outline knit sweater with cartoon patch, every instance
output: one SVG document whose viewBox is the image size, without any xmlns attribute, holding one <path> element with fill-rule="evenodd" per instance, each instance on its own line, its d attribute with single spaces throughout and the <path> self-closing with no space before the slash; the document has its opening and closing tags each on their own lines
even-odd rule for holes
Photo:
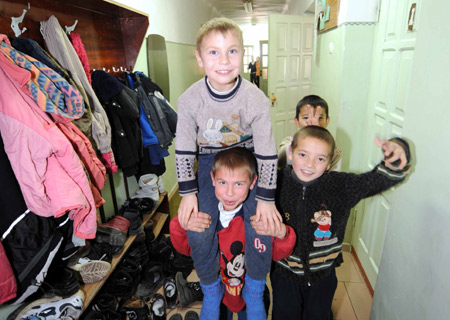
<svg viewBox="0 0 450 320">
<path fill-rule="evenodd" d="M 178 117 L 175 147 L 176 168 L 180 195 L 184 196 L 198 192 L 198 187 L 194 170 L 194 163 L 197 155 L 216 153 L 232 147 L 244 147 L 254 152 L 258 165 L 258 183 L 256 191 L 256 199 L 270 202 L 274 201 L 276 185 L 277 154 L 271 128 L 270 115 L 270 102 L 262 91 L 246 80 L 239 76 L 236 85 L 231 91 L 224 95 L 214 91 L 207 83 L 206 77 L 193 84 L 186 92 L 181 95 L 177 103 L 178 111 Z"/>
<path fill-rule="evenodd" d="M 303 285 L 312 285 L 329 275 L 335 267 L 339 266 L 343 261 L 341 253 L 342 244 L 350 211 L 360 200 L 380 193 L 403 181 L 406 175 L 406 169 L 395 171 L 390 170 L 381 163 L 371 171 L 361 174 L 346 173 L 333 171 L 324 174 L 317 179 L 309 183 L 303 183 L 297 178 L 290 164 L 280 171 L 278 177 L 277 200 L 277 208 L 283 217 L 284 223 L 293 227 L 297 235 L 297 243 L 291 256 L 274 264 L 274 274 L 281 272 L 285 273 Z"/>
</svg>

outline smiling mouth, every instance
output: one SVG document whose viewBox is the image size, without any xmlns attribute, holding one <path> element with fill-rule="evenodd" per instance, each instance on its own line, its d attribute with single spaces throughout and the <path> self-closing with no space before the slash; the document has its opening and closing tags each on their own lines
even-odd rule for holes
<svg viewBox="0 0 450 320">
<path fill-rule="evenodd" d="M 232 71 L 224 70 L 221 70 L 217 71 L 217 73 L 222 74 L 227 74 L 231 72 Z"/>
<path fill-rule="evenodd" d="M 301 170 L 304 175 L 312 175 L 313 173 L 313 172 L 306 170 Z"/>
</svg>

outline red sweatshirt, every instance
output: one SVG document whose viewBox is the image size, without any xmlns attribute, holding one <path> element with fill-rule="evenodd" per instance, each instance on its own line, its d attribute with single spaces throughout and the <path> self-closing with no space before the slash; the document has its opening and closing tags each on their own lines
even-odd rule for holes
<svg viewBox="0 0 450 320">
<path fill-rule="evenodd" d="M 225 293 L 223 298 L 223 302 L 231 312 L 239 312 L 244 308 L 245 302 L 241 294 L 242 289 L 244 282 L 245 269 L 244 265 L 245 231 L 243 218 L 237 214 L 230 222 L 227 228 L 218 231 L 218 237 L 220 253 L 220 265 L 222 281 L 225 286 Z M 290 226 L 286 226 L 286 235 L 284 239 L 274 238 L 273 245 L 272 256 L 274 261 L 278 261 L 286 258 L 292 253 L 296 240 L 295 232 Z M 188 244 L 187 233 L 180 225 L 177 216 L 170 221 L 170 238 L 175 249 L 180 253 L 186 255 L 190 255 L 191 250 Z"/>
</svg>

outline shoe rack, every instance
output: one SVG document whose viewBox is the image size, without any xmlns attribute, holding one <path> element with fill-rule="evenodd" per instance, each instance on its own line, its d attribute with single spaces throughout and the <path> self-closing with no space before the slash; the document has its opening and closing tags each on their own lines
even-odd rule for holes
<svg viewBox="0 0 450 320">
<path fill-rule="evenodd" d="M 170 216 L 169 203 L 167 192 L 161 194 L 158 203 L 150 214 L 144 215 L 143 222 L 144 227 L 150 220 L 153 220 L 153 231 L 156 239 L 161 232 L 167 232 L 169 216 Z M 111 264 L 111 269 L 108 275 L 100 281 L 92 284 L 87 284 L 80 286 L 85 296 L 85 299 L 83 305 L 83 310 L 87 309 L 89 305 L 106 282 L 111 274 L 128 250 L 136 238 L 136 235 L 132 235 L 127 238 L 124 247 L 121 253 L 113 257 Z"/>
</svg>

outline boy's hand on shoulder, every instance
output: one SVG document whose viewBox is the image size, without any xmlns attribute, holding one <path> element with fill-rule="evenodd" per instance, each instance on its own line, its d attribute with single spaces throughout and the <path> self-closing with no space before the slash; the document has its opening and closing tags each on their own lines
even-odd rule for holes
<svg viewBox="0 0 450 320">
<path fill-rule="evenodd" d="M 386 166 L 387 167 L 392 170 L 402 170 L 407 164 L 407 158 L 406 153 L 403 146 L 393 141 L 382 140 L 375 138 L 376 145 L 380 147 L 383 151 L 385 157 L 384 161 Z M 396 161 L 400 164 L 394 163 Z"/>
<path fill-rule="evenodd" d="M 202 212 L 198 212 L 197 215 L 191 215 L 191 216 L 188 221 L 187 228 L 184 230 L 189 231 L 202 232 L 210 226 L 211 222 L 211 218 L 209 214 Z"/>
<path fill-rule="evenodd" d="M 196 194 L 191 194 L 182 197 L 178 210 L 178 219 L 180 224 L 183 229 L 187 230 L 188 224 L 188 222 L 192 214 L 197 217 L 198 209 L 198 203 Z"/>
<path fill-rule="evenodd" d="M 282 219 L 274 203 L 269 203 L 261 201 L 258 201 L 256 211 L 256 222 L 262 221 L 263 225 L 265 231 L 273 234 L 280 231 Z"/>
<path fill-rule="evenodd" d="M 280 230 L 276 231 L 275 233 L 271 233 L 271 232 L 265 230 L 264 225 L 262 221 L 256 221 L 256 217 L 255 215 L 250 217 L 251 223 L 252 226 L 259 235 L 266 235 L 279 238 L 280 239 L 284 239 L 286 236 L 287 231 L 286 230 L 286 225 L 283 223 L 280 224 Z"/>
</svg>

